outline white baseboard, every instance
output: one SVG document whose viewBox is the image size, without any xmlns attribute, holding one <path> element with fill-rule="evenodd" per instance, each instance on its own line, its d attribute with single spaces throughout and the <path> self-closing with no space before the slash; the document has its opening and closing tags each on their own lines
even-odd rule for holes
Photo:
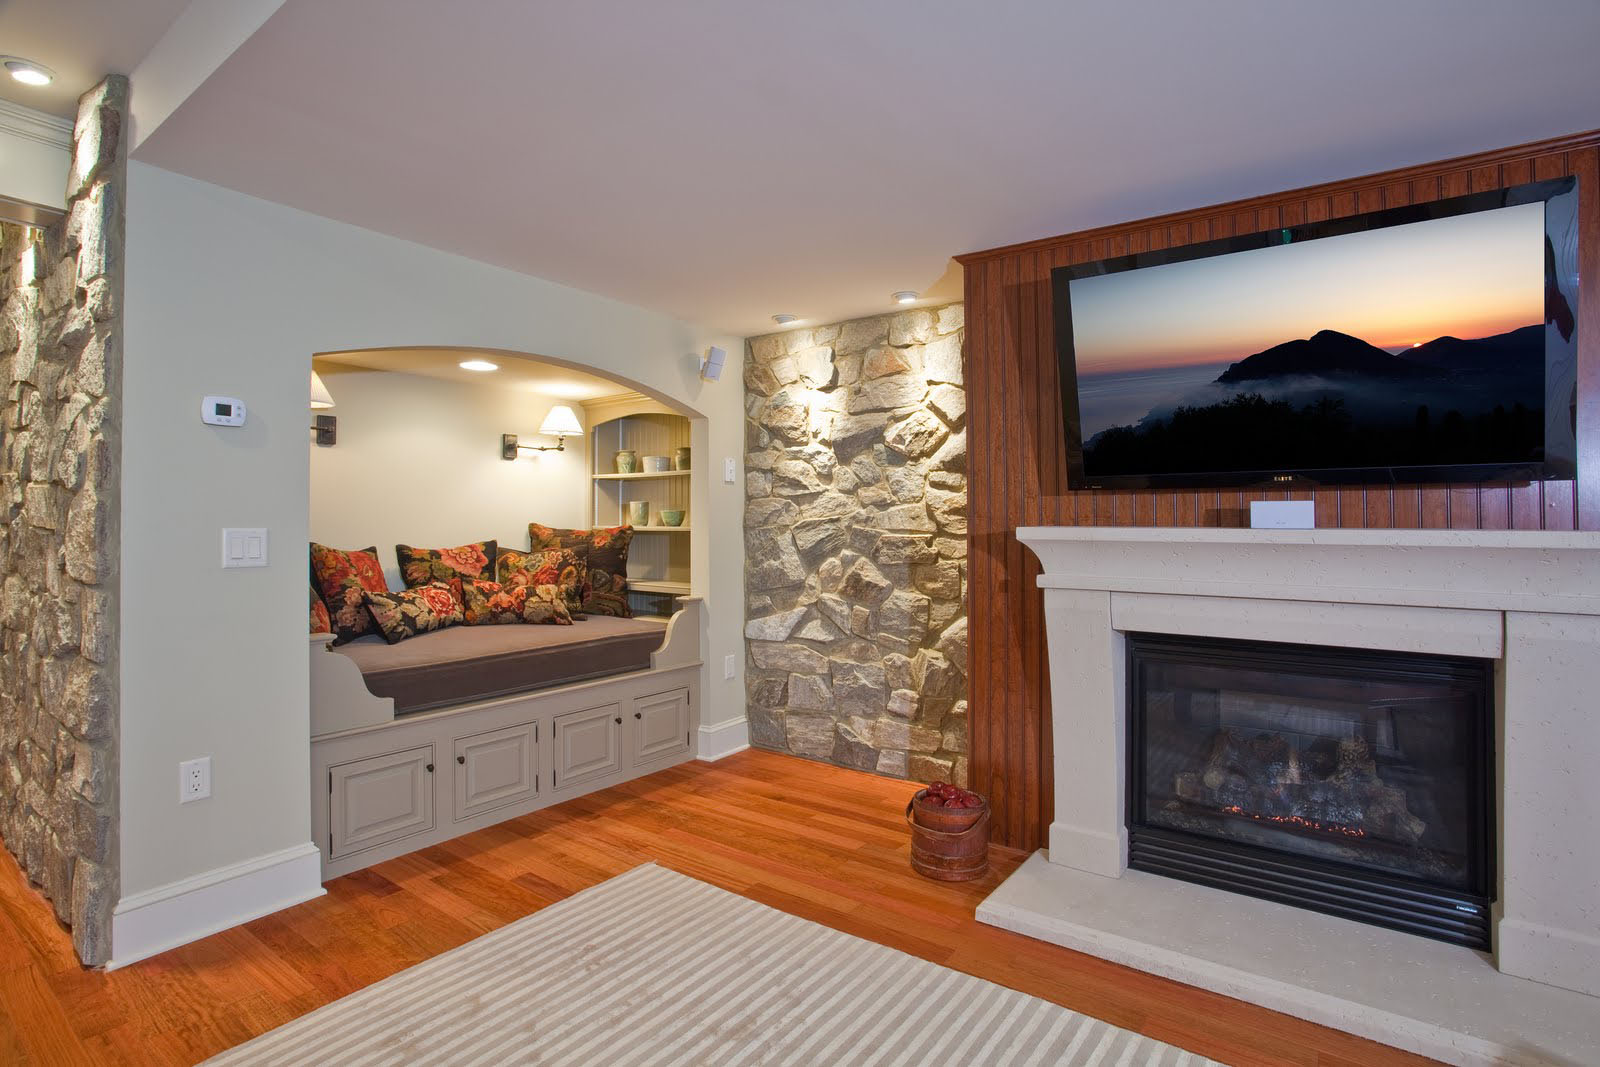
<svg viewBox="0 0 1600 1067">
<path fill-rule="evenodd" d="M 310 841 L 300 845 L 213 870 L 120 899 L 112 915 L 112 958 L 105 969 L 113 970 L 324 894 L 319 851 Z"/>
<path fill-rule="evenodd" d="M 706 761 L 716 761 L 749 748 L 749 730 L 747 718 L 741 717 L 716 724 L 702 725 L 699 729 L 698 759 Z"/>
</svg>

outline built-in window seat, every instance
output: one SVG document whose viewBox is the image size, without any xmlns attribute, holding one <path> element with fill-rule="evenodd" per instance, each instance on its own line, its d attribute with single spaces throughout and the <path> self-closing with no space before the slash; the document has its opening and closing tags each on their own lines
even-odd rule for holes
<svg viewBox="0 0 1600 1067">
<path fill-rule="evenodd" d="M 533 625 L 457 627 L 413 637 L 394 645 L 362 639 L 332 649 L 333 634 L 310 635 L 311 803 L 314 839 L 322 851 L 325 880 L 695 757 L 700 708 L 703 614 L 699 597 L 681 597 L 678 611 L 666 621 L 595 616 L 569 626 Z"/>
</svg>

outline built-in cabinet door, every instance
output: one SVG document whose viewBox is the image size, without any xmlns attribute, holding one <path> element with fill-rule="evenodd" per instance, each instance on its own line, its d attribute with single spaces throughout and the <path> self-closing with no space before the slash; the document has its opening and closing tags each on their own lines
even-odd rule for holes
<svg viewBox="0 0 1600 1067">
<path fill-rule="evenodd" d="M 557 716 L 553 721 L 554 773 L 556 788 L 564 788 L 586 781 L 605 777 L 621 770 L 620 740 L 622 720 L 619 704 L 610 704 L 602 707 Z"/>
<path fill-rule="evenodd" d="M 690 715 L 687 689 L 679 689 L 634 699 L 632 746 L 633 760 L 636 764 L 659 760 L 686 753 L 689 749 Z"/>
<path fill-rule="evenodd" d="M 454 819 L 458 821 L 504 806 L 531 799 L 537 795 L 537 723 L 526 723 L 502 729 L 454 739 Z"/>
<path fill-rule="evenodd" d="M 434 827 L 434 747 L 430 745 L 338 765 L 330 768 L 331 857 L 337 857 L 427 831 Z"/>
</svg>

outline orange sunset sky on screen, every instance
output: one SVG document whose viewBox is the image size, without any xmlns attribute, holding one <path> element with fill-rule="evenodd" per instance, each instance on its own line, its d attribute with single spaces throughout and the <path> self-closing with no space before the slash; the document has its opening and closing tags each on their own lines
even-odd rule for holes
<svg viewBox="0 0 1600 1067">
<path fill-rule="evenodd" d="M 1123 373 L 1237 361 L 1278 344 L 1331 328 L 1391 350 L 1449 335 L 1465 338 L 1489 336 L 1544 321 L 1544 205 L 1536 203 L 1073 281 L 1071 287 L 1074 347 L 1079 374 Z"/>
</svg>

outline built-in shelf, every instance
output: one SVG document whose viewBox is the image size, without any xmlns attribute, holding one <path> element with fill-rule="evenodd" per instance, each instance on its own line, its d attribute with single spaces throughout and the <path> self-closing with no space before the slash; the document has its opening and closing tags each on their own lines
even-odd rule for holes
<svg viewBox="0 0 1600 1067">
<path fill-rule="evenodd" d="M 676 457 L 681 449 L 691 448 L 690 420 L 660 402 L 637 393 L 582 401 L 588 432 L 592 518 L 597 528 L 628 524 L 631 506 L 647 507 L 645 524 L 635 525 L 627 563 L 628 597 L 632 610 L 643 616 L 669 616 L 681 597 L 690 596 L 693 535 L 690 525 L 668 526 L 661 522 L 662 512 L 675 511 L 690 519 L 691 470 L 643 470 L 644 457 Z M 632 473 L 617 472 L 616 457 L 623 450 L 631 451 L 638 461 Z"/>
<path fill-rule="evenodd" d="M 676 478 L 685 478 L 690 476 L 691 470 L 674 470 L 661 472 L 611 473 L 596 474 L 592 476 L 595 481 L 619 481 Z"/>
<path fill-rule="evenodd" d="M 644 593 L 651 593 L 673 595 L 688 595 L 690 591 L 690 583 L 686 581 L 658 580 L 640 580 L 628 579 L 628 590 Z"/>
</svg>

